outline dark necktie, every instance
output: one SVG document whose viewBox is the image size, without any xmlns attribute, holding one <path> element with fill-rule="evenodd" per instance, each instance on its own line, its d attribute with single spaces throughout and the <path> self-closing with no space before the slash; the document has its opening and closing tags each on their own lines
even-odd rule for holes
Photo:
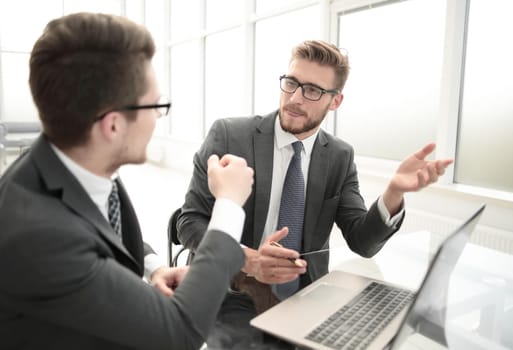
<svg viewBox="0 0 513 350">
<path fill-rule="evenodd" d="M 297 141 L 291 144 L 294 150 L 294 154 L 289 164 L 284 183 L 280 205 L 278 224 L 277 230 L 287 226 L 289 230 L 287 236 L 279 242 L 285 247 L 299 252 L 302 244 L 302 236 L 304 216 L 304 207 L 305 203 L 304 192 L 305 187 L 303 174 L 301 168 L 301 152 L 303 147 L 302 142 Z M 286 283 L 275 285 L 275 293 L 280 299 L 284 299 L 296 292 L 299 287 L 299 277 L 296 280 Z"/>
<path fill-rule="evenodd" d="M 114 180 L 112 183 L 112 189 L 108 199 L 108 215 L 109 221 L 116 234 L 121 237 L 121 217 L 120 202 L 118 193 L 118 189 L 117 185 Z"/>
</svg>

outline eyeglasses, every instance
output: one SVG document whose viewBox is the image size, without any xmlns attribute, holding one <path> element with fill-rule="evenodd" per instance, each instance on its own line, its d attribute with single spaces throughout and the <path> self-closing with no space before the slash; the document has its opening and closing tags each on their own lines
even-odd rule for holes
<svg viewBox="0 0 513 350">
<path fill-rule="evenodd" d="M 161 96 L 159 99 L 157 104 L 139 105 L 133 105 L 116 108 L 104 113 L 96 118 L 97 121 L 102 119 L 109 113 L 115 111 L 140 110 L 138 109 L 155 109 L 159 113 L 159 117 L 164 116 L 168 114 L 171 107 L 171 102 L 165 97 Z"/>
<path fill-rule="evenodd" d="M 332 94 L 338 94 L 340 90 L 336 89 L 327 90 L 313 84 L 302 84 L 295 78 L 282 75 L 280 78 L 280 87 L 283 92 L 291 94 L 295 92 L 300 86 L 302 90 L 302 96 L 308 100 L 312 101 L 316 101 L 320 100 L 323 95 L 327 93 Z"/>
</svg>

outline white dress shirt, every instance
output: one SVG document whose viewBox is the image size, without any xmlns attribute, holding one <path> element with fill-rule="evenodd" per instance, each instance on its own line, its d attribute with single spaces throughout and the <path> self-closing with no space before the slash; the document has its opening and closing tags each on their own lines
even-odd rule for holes
<svg viewBox="0 0 513 350">
<path fill-rule="evenodd" d="M 68 170 L 73 174 L 92 199 L 108 222 L 108 200 L 112 187 L 112 180 L 116 178 L 117 174 L 111 180 L 97 175 L 89 171 L 78 164 L 66 155 L 51 143 L 52 148 Z M 245 216 L 243 209 L 232 201 L 227 199 L 218 199 L 214 206 L 212 217 L 209 228 L 215 228 L 226 232 L 238 242 L 240 242 Z M 157 254 L 149 254 L 144 257 L 144 271 L 145 277 L 149 280 L 152 273 L 158 268 L 167 265 Z"/>
<path fill-rule="evenodd" d="M 282 190 L 289 163 L 294 154 L 292 143 L 299 140 L 294 135 L 283 130 L 280 125 L 278 116 L 275 122 L 275 131 L 273 161 L 273 169 L 269 207 L 261 243 L 262 244 L 268 236 L 275 232 L 277 228 L 278 219 Z M 303 147 L 301 158 L 301 166 L 304 178 L 304 183 L 308 184 L 308 172 L 312 150 L 319 131 L 319 128 L 314 134 L 302 141 Z M 392 227 L 398 223 L 402 216 L 404 208 L 392 218 L 387 210 L 381 195 L 378 200 L 378 208 L 381 216 L 385 224 Z M 306 185 L 305 187 L 305 196 L 306 194 Z"/>
</svg>

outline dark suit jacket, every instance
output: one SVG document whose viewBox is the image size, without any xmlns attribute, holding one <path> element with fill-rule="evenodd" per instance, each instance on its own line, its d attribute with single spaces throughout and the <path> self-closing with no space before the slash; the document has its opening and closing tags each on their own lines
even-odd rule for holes
<svg viewBox="0 0 513 350">
<path fill-rule="evenodd" d="M 19 158 L 0 179 L 0 349 L 192 349 L 200 347 L 213 325 L 217 313 L 232 277 L 243 265 L 244 255 L 238 242 L 221 231 L 209 231 L 198 248 L 196 258 L 185 281 L 178 287 L 173 298 L 167 298 L 142 280 L 144 248 L 136 216 L 124 189 L 120 187 L 123 222 L 123 245 L 99 210 L 76 179 L 61 162 L 50 147 L 43 135 L 34 144 L 31 150 Z"/>
<path fill-rule="evenodd" d="M 320 129 L 313 148 L 310 162 L 306 195 L 302 250 L 309 251 L 327 248 L 329 244 L 329 236 L 334 223 L 339 226 L 350 248 L 362 256 L 369 257 L 379 251 L 386 241 L 398 228 L 389 228 L 382 221 L 376 202 L 367 210 L 360 194 L 353 149 L 350 145 Z M 229 153 L 245 158 L 249 166 L 255 170 L 254 189 L 245 206 L 246 218 L 241 244 L 257 249 L 260 244 L 269 206 L 273 166 L 274 124 L 278 112 L 274 112 L 266 116 L 258 116 L 217 120 L 212 126 L 200 150 L 195 154 L 193 175 L 178 222 L 179 238 L 187 247 L 194 248 L 200 241 L 211 214 L 214 199 L 208 190 L 207 175 L 207 159 L 212 154 L 222 155 Z M 303 276 L 302 281 L 303 286 L 320 277 L 328 271 L 329 254 L 314 254 L 306 257 L 308 264 L 308 273 Z"/>
</svg>

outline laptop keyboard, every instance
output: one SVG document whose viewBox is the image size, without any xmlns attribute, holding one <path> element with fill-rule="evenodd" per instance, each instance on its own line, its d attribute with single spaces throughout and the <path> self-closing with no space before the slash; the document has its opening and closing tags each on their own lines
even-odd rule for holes
<svg viewBox="0 0 513 350">
<path fill-rule="evenodd" d="M 372 282 L 347 304 L 342 307 L 307 335 L 306 338 L 312 341 L 334 349 L 352 350 L 355 349 L 365 349 L 396 315 L 412 300 L 414 293 L 407 290 L 375 282 Z"/>
</svg>

